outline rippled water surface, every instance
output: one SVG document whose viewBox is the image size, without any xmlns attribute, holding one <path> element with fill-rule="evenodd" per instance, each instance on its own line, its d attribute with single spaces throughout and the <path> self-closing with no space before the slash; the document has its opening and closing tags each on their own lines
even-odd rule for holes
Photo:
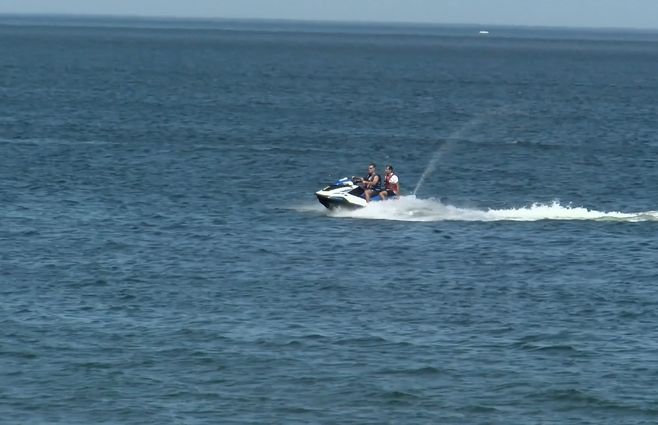
<svg viewBox="0 0 658 425">
<path fill-rule="evenodd" d="M 658 422 L 658 266 L 658 127 L 658 34 L 498 29 L 483 37 L 474 28 L 356 26 L 280 23 L 1 18 L 0 32 L 0 422 L 9 424 L 426 423 L 457 424 L 652 424 Z M 405 197 L 358 211 L 327 212 L 314 198 L 313 192 L 339 177 L 364 174 L 370 161 L 397 167 Z"/>
</svg>

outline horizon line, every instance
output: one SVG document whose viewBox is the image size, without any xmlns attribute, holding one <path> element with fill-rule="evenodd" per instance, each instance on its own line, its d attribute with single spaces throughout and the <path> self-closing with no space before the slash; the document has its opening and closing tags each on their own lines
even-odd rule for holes
<svg viewBox="0 0 658 425">
<path fill-rule="evenodd" d="M 152 15 L 140 14 L 124 14 L 62 13 L 0 12 L 0 17 L 11 17 L 28 18 L 32 17 L 43 18 L 72 18 L 83 19 L 88 18 L 142 20 L 163 21 L 167 20 L 178 21 L 227 21 L 283 23 L 332 24 L 363 25 L 367 26 L 378 25 L 405 26 L 404 25 L 434 27 L 442 26 L 451 27 L 516 28 L 555 30 L 563 29 L 572 30 L 603 31 L 617 30 L 615 31 L 658 32 L 658 27 L 593 26 L 547 25 L 478 23 L 456 22 L 414 21 L 359 20 L 341 19 L 316 19 L 282 18 L 230 17 L 211 16 L 207 17 L 193 16 Z"/>
</svg>

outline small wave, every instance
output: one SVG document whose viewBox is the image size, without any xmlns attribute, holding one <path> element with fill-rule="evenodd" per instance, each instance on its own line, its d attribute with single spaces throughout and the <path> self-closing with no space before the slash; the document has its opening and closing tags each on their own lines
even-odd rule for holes
<svg viewBox="0 0 658 425">
<path fill-rule="evenodd" d="M 444 204 L 434 199 L 420 199 L 412 195 L 395 200 L 384 202 L 373 202 L 364 208 L 356 210 L 326 210 L 326 214 L 333 217 L 383 220 L 428 222 L 439 221 L 529 221 L 552 220 L 581 220 L 635 222 L 658 221 L 658 211 L 638 212 L 634 213 L 614 212 L 606 212 L 568 205 L 564 206 L 557 201 L 547 204 L 535 203 L 529 206 L 519 208 L 482 210 L 458 207 Z"/>
<path fill-rule="evenodd" d="M 423 366 L 423 367 L 404 369 L 397 369 L 385 368 L 380 370 L 375 373 L 385 375 L 400 375 L 423 376 L 432 376 L 444 373 L 444 370 L 431 366 Z"/>
<path fill-rule="evenodd" d="M 387 344 L 391 342 L 379 336 L 361 336 L 363 337 L 344 338 L 336 341 L 336 345 L 353 345 L 362 347 L 367 346 L 379 346 L 382 344 Z"/>
<path fill-rule="evenodd" d="M 39 357 L 36 353 L 27 351 L 0 351 L 0 355 L 9 357 L 13 357 L 21 359 L 35 359 Z"/>
<path fill-rule="evenodd" d="M 92 362 L 85 362 L 77 364 L 76 367 L 80 369 L 90 370 L 99 369 L 111 369 L 115 367 L 115 364 L 108 362 L 94 361 L 90 361 Z"/>
<path fill-rule="evenodd" d="M 591 391 L 586 391 L 573 388 L 565 389 L 549 389 L 544 391 L 529 395 L 528 398 L 539 401 L 558 403 L 564 403 L 563 409 L 576 409 L 587 408 L 602 409 L 624 413 L 641 413 L 647 415 L 655 416 L 657 412 L 652 406 L 648 408 L 642 405 L 626 403 L 619 400 L 610 399 Z"/>
<path fill-rule="evenodd" d="M 370 397 L 382 399 L 389 403 L 395 403 L 393 404 L 402 403 L 408 403 L 421 398 L 421 397 L 417 395 L 410 392 L 399 390 L 390 390 L 386 391 L 382 391 L 375 393 L 369 395 Z"/>
<path fill-rule="evenodd" d="M 465 413 L 488 414 L 499 412 L 499 410 L 495 407 L 478 404 L 470 405 L 459 408 L 458 410 Z"/>
<path fill-rule="evenodd" d="M 559 353 L 572 354 L 581 353 L 581 351 L 572 346 L 567 344 L 549 345 L 527 344 L 523 344 L 520 348 L 524 350 L 535 352 Z"/>
<path fill-rule="evenodd" d="M 279 411 L 285 414 L 312 414 L 317 413 L 315 409 L 299 406 L 283 406 L 277 409 Z"/>
<path fill-rule="evenodd" d="M 113 145 L 118 143 L 108 141 L 96 140 L 70 140 L 51 138 L 24 138 L 26 139 L 18 138 L 15 139 L 11 138 L 4 138 L 0 137 L 0 143 L 7 144 L 15 144 L 38 145 Z"/>
<path fill-rule="evenodd" d="M 314 333 L 312 334 L 302 335 L 301 338 L 305 340 L 323 340 L 328 338 L 326 336 L 321 334 Z"/>
</svg>

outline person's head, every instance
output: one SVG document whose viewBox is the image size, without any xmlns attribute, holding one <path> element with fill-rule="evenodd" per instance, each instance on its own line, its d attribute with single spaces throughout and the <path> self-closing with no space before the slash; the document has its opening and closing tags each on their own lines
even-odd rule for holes
<svg viewBox="0 0 658 425">
<path fill-rule="evenodd" d="M 376 164 L 374 163 L 370 163 L 368 166 L 368 173 L 371 174 L 375 174 L 376 172 Z"/>
<path fill-rule="evenodd" d="M 386 175 L 387 174 L 392 174 L 394 171 L 394 169 L 392 165 L 388 164 L 385 168 Z"/>
</svg>

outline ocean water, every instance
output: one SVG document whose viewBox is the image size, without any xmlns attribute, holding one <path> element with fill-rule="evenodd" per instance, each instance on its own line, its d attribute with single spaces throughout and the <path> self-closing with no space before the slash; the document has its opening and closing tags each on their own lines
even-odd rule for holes
<svg viewBox="0 0 658 425">
<path fill-rule="evenodd" d="M 654 424 L 658 422 L 658 161 L 658 33 L 492 28 L 486 37 L 475 27 L 394 26 L 277 22 L 0 17 L 0 424 Z M 370 161 L 396 166 L 404 194 L 400 200 L 371 205 L 363 210 L 328 212 L 314 199 L 314 191 L 339 177 L 364 174 Z"/>
</svg>

